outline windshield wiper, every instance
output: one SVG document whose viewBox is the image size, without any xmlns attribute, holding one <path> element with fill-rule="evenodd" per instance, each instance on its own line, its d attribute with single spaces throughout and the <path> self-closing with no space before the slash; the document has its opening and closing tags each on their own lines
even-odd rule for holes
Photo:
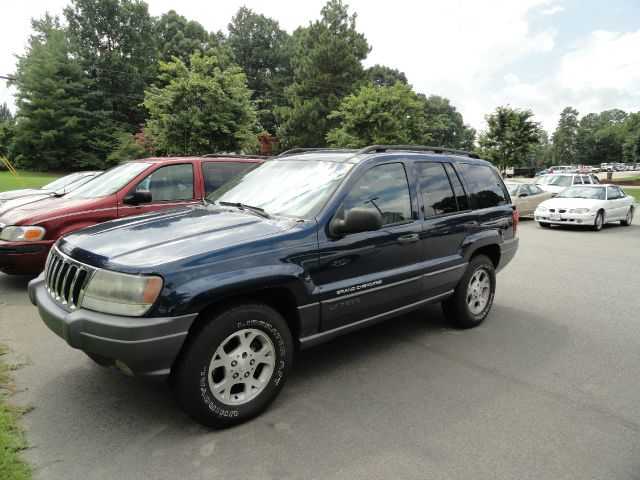
<svg viewBox="0 0 640 480">
<path fill-rule="evenodd" d="M 232 206 L 238 208 L 242 210 L 247 210 L 252 212 L 262 217 L 267 218 L 271 218 L 269 214 L 262 208 L 245 204 L 238 202 L 231 202 L 219 201 L 218 204 L 225 206 Z"/>
</svg>

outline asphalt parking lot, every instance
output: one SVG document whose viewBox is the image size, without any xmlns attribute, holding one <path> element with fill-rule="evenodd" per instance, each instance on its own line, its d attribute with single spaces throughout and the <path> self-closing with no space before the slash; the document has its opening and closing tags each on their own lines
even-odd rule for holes
<svg viewBox="0 0 640 480">
<path fill-rule="evenodd" d="M 499 275 L 494 309 L 482 327 L 466 331 L 452 330 L 436 305 L 299 353 L 292 377 L 281 395 L 265 414 L 246 424 L 226 431 L 211 431 L 192 422 L 179 408 L 165 385 L 145 383 L 96 366 L 81 352 L 70 348 L 44 326 L 26 296 L 27 278 L 0 276 L 0 341 L 11 347 L 10 361 L 27 363 L 15 372 L 20 392 L 11 401 L 35 406 L 23 419 L 31 448 L 24 453 L 41 479 L 296 479 L 455 479 L 639 479 L 640 470 L 640 226 L 607 225 L 601 232 L 567 228 L 540 229 L 534 221 L 524 220 L 520 227 L 520 249 L 513 262 Z"/>
</svg>

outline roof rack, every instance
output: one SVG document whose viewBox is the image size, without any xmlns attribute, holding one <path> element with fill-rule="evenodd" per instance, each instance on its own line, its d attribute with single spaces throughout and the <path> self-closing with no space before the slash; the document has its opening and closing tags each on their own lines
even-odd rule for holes
<svg viewBox="0 0 640 480">
<path fill-rule="evenodd" d="M 421 146 L 395 145 L 373 145 L 361 149 L 354 153 L 357 155 L 371 153 L 377 153 L 386 152 L 392 150 L 414 151 L 419 152 L 423 152 L 425 151 L 440 154 L 454 154 L 466 156 L 470 158 L 478 159 L 480 158 L 477 154 L 467 151 L 443 147 Z"/>
<path fill-rule="evenodd" d="M 357 151 L 356 149 L 338 148 L 323 148 L 317 147 L 319 148 L 296 148 L 285 151 L 276 156 L 278 157 L 287 156 L 300 153 L 317 152 L 344 152 L 348 153 Z"/>
<path fill-rule="evenodd" d="M 245 155 L 239 154 L 226 154 L 220 153 L 218 154 L 208 154 L 201 156 L 204 158 L 234 158 L 257 159 L 267 159 L 271 157 L 266 156 L 249 154 Z"/>
</svg>

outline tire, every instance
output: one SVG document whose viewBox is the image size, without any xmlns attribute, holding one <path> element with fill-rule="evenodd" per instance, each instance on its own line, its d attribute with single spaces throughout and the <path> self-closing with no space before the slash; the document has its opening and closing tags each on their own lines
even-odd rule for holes
<svg viewBox="0 0 640 480">
<path fill-rule="evenodd" d="M 633 212 L 633 207 L 630 207 L 625 218 L 625 220 L 621 220 L 621 222 L 620 222 L 622 226 L 630 226 L 632 222 L 633 218 L 634 210 Z"/>
<path fill-rule="evenodd" d="M 539 222 L 539 226 L 542 228 L 550 228 L 551 225 L 549 223 L 545 222 Z"/>
<path fill-rule="evenodd" d="M 481 324 L 488 315 L 493 303 L 496 283 L 495 270 L 493 264 L 489 258 L 484 255 L 476 255 L 470 262 L 463 276 L 454 291 L 454 295 L 442 303 L 442 308 L 445 318 L 458 328 L 471 328 Z"/>
<path fill-rule="evenodd" d="M 189 416 L 203 425 L 215 428 L 227 428 L 244 422 L 263 412 L 278 395 L 288 377 L 292 364 L 293 344 L 290 331 L 285 321 L 277 311 L 262 303 L 249 303 L 234 306 L 212 315 L 204 327 L 193 333 L 193 337 L 188 339 L 178 361 L 172 370 L 172 380 L 174 392 L 180 405 Z"/>
<path fill-rule="evenodd" d="M 601 231 L 603 227 L 604 223 L 604 215 L 602 211 L 598 212 L 594 221 L 593 230 L 596 231 Z"/>
</svg>

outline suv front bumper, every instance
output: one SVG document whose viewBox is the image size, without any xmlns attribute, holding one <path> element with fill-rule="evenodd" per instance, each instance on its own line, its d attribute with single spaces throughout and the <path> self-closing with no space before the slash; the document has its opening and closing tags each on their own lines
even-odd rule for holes
<svg viewBox="0 0 640 480">
<path fill-rule="evenodd" d="M 44 275 L 40 276 L 29 283 L 29 296 L 32 303 L 37 306 L 41 317 L 46 325 L 72 347 L 82 350 L 95 361 L 104 366 L 114 367 L 127 374 L 161 379 L 167 377 L 197 314 L 174 317 L 156 317 L 152 318 L 116 316 L 84 309 L 68 312 L 55 303 L 46 290 L 44 283 Z"/>
</svg>

